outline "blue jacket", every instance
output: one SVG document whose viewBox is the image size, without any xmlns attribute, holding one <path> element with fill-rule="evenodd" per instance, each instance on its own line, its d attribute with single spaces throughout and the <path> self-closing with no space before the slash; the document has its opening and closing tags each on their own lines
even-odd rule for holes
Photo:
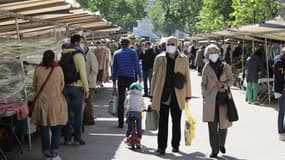
<svg viewBox="0 0 285 160">
<path fill-rule="evenodd" d="M 135 78 L 135 77 L 137 73 L 139 77 L 142 78 L 142 74 L 141 69 L 139 62 L 138 56 L 135 50 L 134 50 L 130 48 L 123 48 L 116 51 L 115 50 L 113 61 L 112 78 L 113 82 L 116 82 L 118 76 L 127 77 L 131 77 Z"/>
<path fill-rule="evenodd" d="M 285 76 L 284 78 L 285 74 L 285 62 L 280 58 L 276 59 L 276 60 L 274 64 L 274 91 L 280 93 L 282 93 L 285 89 Z"/>
</svg>

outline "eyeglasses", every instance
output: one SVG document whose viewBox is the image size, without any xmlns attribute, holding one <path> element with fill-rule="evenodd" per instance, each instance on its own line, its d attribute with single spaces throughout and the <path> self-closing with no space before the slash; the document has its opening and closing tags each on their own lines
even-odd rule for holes
<svg viewBox="0 0 285 160">
<path fill-rule="evenodd" d="M 172 43 L 171 44 L 167 44 L 167 46 L 176 46 L 176 44 Z"/>
</svg>

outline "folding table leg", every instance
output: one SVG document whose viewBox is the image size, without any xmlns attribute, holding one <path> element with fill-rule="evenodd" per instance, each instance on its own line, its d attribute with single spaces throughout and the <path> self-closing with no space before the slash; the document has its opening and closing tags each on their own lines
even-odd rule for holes
<svg viewBox="0 0 285 160">
<path fill-rule="evenodd" d="M 32 150 L 32 146 L 31 137 L 32 139 L 31 134 L 31 130 L 30 126 L 31 128 L 29 118 L 28 116 L 27 121 L 28 135 L 28 139 L 29 143 L 28 141 L 29 145 L 29 149 Z"/>
<path fill-rule="evenodd" d="M 1 149 L 3 148 L 0 148 L 0 154 L 3 159 L 4 160 L 8 160 L 6 153 Z"/>
</svg>

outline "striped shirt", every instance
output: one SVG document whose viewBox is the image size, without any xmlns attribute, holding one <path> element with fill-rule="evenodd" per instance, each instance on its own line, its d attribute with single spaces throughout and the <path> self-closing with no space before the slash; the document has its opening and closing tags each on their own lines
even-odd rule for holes
<svg viewBox="0 0 285 160">
<path fill-rule="evenodd" d="M 135 76 L 137 73 L 139 77 L 142 78 L 142 74 L 141 69 L 139 62 L 138 56 L 135 50 L 134 50 L 130 48 L 124 48 L 117 50 L 114 54 L 113 62 L 112 77 L 113 82 L 116 82 L 118 76 L 127 77 L 131 77 L 135 78 Z"/>
</svg>

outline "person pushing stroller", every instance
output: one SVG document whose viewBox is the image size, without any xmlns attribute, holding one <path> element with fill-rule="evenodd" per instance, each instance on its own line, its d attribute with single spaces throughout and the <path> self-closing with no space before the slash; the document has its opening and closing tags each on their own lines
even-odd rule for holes
<svg viewBox="0 0 285 160">
<path fill-rule="evenodd" d="M 131 141 L 132 137 L 131 138 L 132 128 L 132 121 L 129 119 L 133 117 L 136 119 L 137 136 L 135 140 L 136 144 L 140 145 L 141 140 L 142 136 L 142 114 L 141 114 L 145 109 L 144 101 L 141 91 L 142 93 L 142 89 L 143 89 L 140 83 L 136 82 L 135 82 L 130 85 L 128 94 L 125 100 L 124 106 L 126 111 L 127 111 L 126 118 L 127 116 L 128 128 L 126 134 L 126 136 L 125 143 L 129 145 Z"/>
</svg>

